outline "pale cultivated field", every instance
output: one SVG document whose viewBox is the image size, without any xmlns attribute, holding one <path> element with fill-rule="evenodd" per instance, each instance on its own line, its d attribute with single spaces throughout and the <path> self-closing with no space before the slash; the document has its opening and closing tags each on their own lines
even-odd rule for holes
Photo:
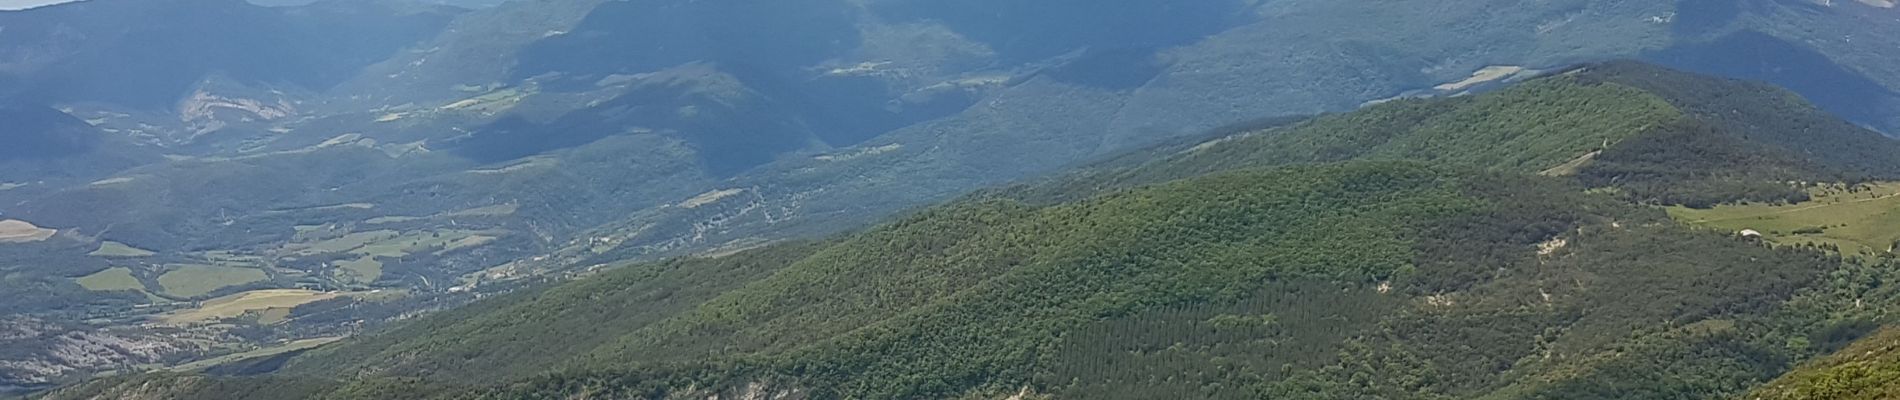
<svg viewBox="0 0 1900 400">
<path fill-rule="evenodd" d="M 18 220 L 5 220 L 0 222 L 0 243 L 21 243 L 42 241 L 50 238 L 56 234 L 57 230 L 42 228 L 27 222 Z"/>
<path fill-rule="evenodd" d="M 185 324 L 214 321 L 220 319 L 237 317 L 253 311 L 262 311 L 274 309 L 289 309 L 308 303 L 336 298 L 343 294 L 296 289 L 276 289 L 251 291 L 218 298 L 204 302 L 200 307 L 178 311 L 161 317 L 162 322 L 173 324 Z"/>
</svg>

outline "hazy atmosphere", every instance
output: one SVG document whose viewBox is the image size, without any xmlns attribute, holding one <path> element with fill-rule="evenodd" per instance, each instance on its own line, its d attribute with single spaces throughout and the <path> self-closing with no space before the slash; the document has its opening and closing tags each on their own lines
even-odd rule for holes
<svg viewBox="0 0 1900 400">
<path fill-rule="evenodd" d="M 0 0 L 0 10 L 17 10 L 47 5 L 64 3 L 72 0 Z"/>
<path fill-rule="evenodd" d="M 0 274 L 0 400 L 183 399 L 1512 399 L 1900 399 L 1900 166 L 1900 11 L 1891 0 L 1445 0 L 92 0 L 31 9 L 54 1 L 0 0 Z"/>
</svg>

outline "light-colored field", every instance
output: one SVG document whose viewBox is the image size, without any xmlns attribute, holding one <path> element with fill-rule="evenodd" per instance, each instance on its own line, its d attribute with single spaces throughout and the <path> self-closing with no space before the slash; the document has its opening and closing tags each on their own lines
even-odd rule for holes
<svg viewBox="0 0 1900 400">
<path fill-rule="evenodd" d="M 508 110 L 516 105 L 534 92 L 512 88 L 508 88 L 454 102 L 438 107 L 438 111 L 470 111 L 490 114 Z"/>
<path fill-rule="evenodd" d="M 238 317 L 254 311 L 266 311 L 276 309 L 287 310 L 308 303 L 336 298 L 343 294 L 329 293 L 297 289 L 253 290 L 207 301 L 197 308 L 181 310 L 163 315 L 160 319 L 167 324 L 187 324 L 203 322 L 212 322 L 222 319 Z"/>
<path fill-rule="evenodd" d="M 345 204 L 341 204 L 301 208 L 272 211 L 275 213 L 294 212 L 313 211 L 332 211 L 353 209 L 362 210 L 374 209 L 377 205 L 369 203 L 349 203 Z"/>
<path fill-rule="evenodd" d="M 524 161 L 503 167 L 494 169 L 482 169 L 470 170 L 469 173 L 482 174 L 503 174 L 538 168 L 550 168 L 559 165 L 560 160 L 552 157 L 539 156 L 529 158 Z"/>
<path fill-rule="evenodd" d="M 1763 234 L 1765 239 L 1778 244 L 1829 244 L 1837 246 L 1847 255 L 1874 255 L 1892 251 L 1896 241 L 1900 241 L 1900 183 L 1882 183 L 1851 190 L 1838 186 L 1825 187 L 1811 191 L 1813 201 L 1790 205 L 1753 204 L 1720 206 L 1705 210 L 1676 207 L 1669 209 L 1671 216 L 1686 223 L 1733 231 L 1754 230 Z"/>
<path fill-rule="evenodd" d="M 359 259 L 341 262 L 338 265 L 344 275 L 349 279 L 355 282 L 365 284 L 374 282 L 382 277 L 383 271 L 383 263 L 377 260 L 372 256 L 365 256 Z"/>
<path fill-rule="evenodd" d="M 1541 176 L 1574 176 L 1596 159 L 1595 158 L 1601 154 L 1601 150 L 1587 153 L 1577 158 L 1567 162 L 1540 172 Z"/>
<path fill-rule="evenodd" d="M 50 238 L 56 234 L 58 230 L 42 228 L 25 221 L 15 220 L 2 220 L 0 224 L 0 243 L 22 243 L 43 241 Z"/>
<path fill-rule="evenodd" d="M 372 218 L 363 222 L 367 224 L 381 224 L 398 223 L 434 219 L 476 217 L 509 216 L 518 211 L 520 204 L 508 203 L 474 208 L 450 212 L 442 213 L 427 217 L 403 216 L 388 216 Z"/>
<path fill-rule="evenodd" d="M 395 237 L 368 244 L 349 252 L 366 256 L 389 257 L 402 257 L 430 249 L 447 248 L 457 243 L 463 243 L 464 247 L 484 244 L 488 241 L 462 242 L 470 238 L 478 236 L 477 232 L 469 231 L 445 230 L 436 231 L 421 231 L 411 232 Z"/>
<path fill-rule="evenodd" d="M 132 275 L 129 269 L 122 267 L 114 267 L 87 276 L 76 279 L 76 283 L 89 290 L 97 291 L 144 290 L 143 286 L 137 278 Z"/>
<path fill-rule="evenodd" d="M 386 216 L 384 217 L 378 217 L 369 219 L 364 221 L 365 224 L 386 224 L 407 222 L 423 220 L 427 219 L 422 217 L 400 216 Z M 299 229 L 300 233 L 309 230 Z"/>
<path fill-rule="evenodd" d="M 519 204 L 512 203 L 494 205 L 474 208 L 446 213 L 439 216 L 452 218 L 459 217 L 502 216 L 512 215 L 519 210 Z"/>
<path fill-rule="evenodd" d="M 692 209 L 704 206 L 729 197 L 745 193 L 745 189 L 725 189 L 704 193 L 682 202 L 678 206 L 682 208 Z"/>
<path fill-rule="evenodd" d="M 862 148 L 854 151 L 837 154 L 816 155 L 814 159 L 821 161 L 844 161 L 858 158 L 883 154 L 902 149 L 903 145 L 894 143 L 880 146 Z"/>
<path fill-rule="evenodd" d="M 158 282 L 167 294 L 184 297 L 193 297 L 203 295 L 222 288 L 264 280 L 268 278 L 267 274 L 260 269 L 201 265 L 172 265 L 169 272 L 159 276 Z"/>
<path fill-rule="evenodd" d="M 147 250 L 141 249 L 117 242 L 109 241 L 104 241 L 98 249 L 88 255 L 99 257 L 123 257 L 127 258 L 144 257 L 149 257 L 157 253 Z"/>
<path fill-rule="evenodd" d="M 1458 82 L 1447 83 L 1434 88 L 1442 91 L 1457 91 L 1466 89 L 1477 85 L 1510 77 L 1524 71 L 1524 67 L 1514 66 L 1488 66 L 1473 73 L 1471 77 Z"/>
<path fill-rule="evenodd" d="M 197 253 L 198 256 L 216 265 L 232 267 L 262 267 L 265 263 L 266 259 L 259 256 L 244 254 L 229 250 L 216 250 Z"/>
<path fill-rule="evenodd" d="M 339 146 L 355 142 L 363 138 L 363 134 L 353 133 L 349 133 L 334 137 L 318 144 L 314 147 L 323 148 Z"/>
<path fill-rule="evenodd" d="M 350 233 L 341 237 L 325 240 L 313 243 L 293 244 L 285 246 L 287 250 L 296 255 L 310 255 L 332 253 L 341 253 L 360 248 L 368 244 L 400 236 L 399 232 L 391 230 L 379 230 L 375 231 Z"/>
<path fill-rule="evenodd" d="M 93 186 L 103 186 L 126 183 L 132 182 L 136 179 L 132 177 L 119 177 L 115 178 L 112 178 L 96 181 L 89 184 Z"/>
<path fill-rule="evenodd" d="M 396 258 L 427 251 L 435 251 L 439 254 L 452 251 L 485 245 L 497 239 L 493 232 L 481 231 L 447 230 L 399 232 L 391 230 L 352 233 L 336 238 L 310 243 L 298 243 L 285 246 L 284 250 L 290 254 L 302 256 L 321 254 L 357 254 L 365 257 L 344 266 L 349 269 L 367 271 L 370 257 L 387 257 Z M 512 212 L 515 206 L 505 205 L 465 211 L 471 215 L 479 215 L 474 213 L 495 213 Z M 358 275 L 371 281 L 381 274 L 379 273 Z M 380 271 L 380 263 L 377 264 L 376 271 Z"/>
<path fill-rule="evenodd" d="M 261 357 L 265 357 L 314 348 L 341 340 L 343 337 L 328 337 L 293 341 L 281 345 L 268 347 L 246 352 L 227 355 L 171 367 L 170 370 L 178 372 L 189 372 L 198 371 L 218 365 L 251 359 Z"/>
<path fill-rule="evenodd" d="M 289 320 L 293 308 L 273 308 L 259 311 L 257 312 L 256 323 L 264 325 L 270 325 L 280 323 Z"/>
<path fill-rule="evenodd" d="M 487 244 L 499 239 L 495 237 L 480 235 L 476 235 L 463 238 L 447 244 L 440 250 L 437 251 L 433 254 L 440 255 L 460 250 L 479 247 Z"/>
<path fill-rule="evenodd" d="M 378 123 L 389 123 L 411 118 L 429 119 L 443 113 L 477 113 L 485 115 L 493 115 L 511 109 L 537 91 L 531 87 L 524 89 L 510 88 L 493 91 L 485 94 L 448 103 L 434 108 L 412 109 L 408 106 L 401 107 L 382 114 L 373 120 Z"/>
</svg>

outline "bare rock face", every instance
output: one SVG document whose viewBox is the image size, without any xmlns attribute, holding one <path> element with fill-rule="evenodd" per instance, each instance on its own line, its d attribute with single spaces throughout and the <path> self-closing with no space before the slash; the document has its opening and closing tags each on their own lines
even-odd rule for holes
<svg viewBox="0 0 1900 400">
<path fill-rule="evenodd" d="M 172 379 L 138 380 L 100 390 L 92 395 L 78 398 L 89 400 L 157 400 L 185 398 L 188 394 L 207 382 L 206 378 L 186 376 Z M 55 393 L 51 396 L 60 396 L 62 393 Z"/>
<path fill-rule="evenodd" d="M 0 353 L 0 385 L 35 386 L 60 383 L 77 374 L 129 368 L 143 364 L 159 363 L 184 355 L 200 353 L 208 350 L 198 336 L 174 335 L 128 329 L 90 328 L 66 326 L 33 317 L 20 316 L 0 319 L 0 349 L 18 349 Z"/>
</svg>

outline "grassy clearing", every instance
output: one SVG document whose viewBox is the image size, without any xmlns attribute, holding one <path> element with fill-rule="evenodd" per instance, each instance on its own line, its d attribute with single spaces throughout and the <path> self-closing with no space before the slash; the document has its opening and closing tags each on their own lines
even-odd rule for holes
<svg viewBox="0 0 1900 400">
<path fill-rule="evenodd" d="M 15 220 L 0 221 L 0 243 L 21 243 L 42 241 L 52 237 L 58 230 L 41 228 L 25 221 Z"/>
<path fill-rule="evenodd" d="M 477 235 L 473 235 L 445 244 L 442 249 L 435 252 L 436 256 L 460 250 L 479 247 L 487 244 L 499 239 L 493 236 Z"/>
<path fill-rule="evenodd" d="M 178 372 L 190 372 L 199 371 L 222 364 L 256 358 L 276 355 L 296 351 L 310 349 L 341 340 L 343 337 L 331 337 L 327 338 L 318 338 L 293 341 L 277 346 L 268 347 L 246 352 L 227 355 L 180 365 L 170 368 L 170 370 Z"/>
<path fill-rule="evenodd" d="M 458 217 L 501 216 L 506 216 L 511 215 L 518 211 L 520 205 L 513 203 L 508 203 L 462 210 L 448 213 L 438 216 L 451 218 Z"/>
<path fill-rule="evenodd" d="M 336 238 L 311 243 L 293 244 L 285 247 L 294 255 L 310 255 L 349 252 L 371 243 L 390 239 L 401 235 L 398 231 L 390 230 L 378 230 L 374 231 L 352 233 Z"/>
<path fill-rule="evenodd" d="M 364 223 L 369 224 L 384 224 L 410 222 L 427 219 L 422 217 L 400 216 L 386 216 L 384 217 L 378 217 L 365 220 Z"/>
<path fill-rule="evenodd" d="M 155 252 L 130 246 L 123 243 L 110 241 L 106 241 L 101 244 L 99 248 L 88 254 L 91 256 L 104 257 L 134 258 L 139 257 L 148 257 L 156 254 Z"/>
<path fill-rule="evenodd" d="M 510 109 L 537 91 L 531 89 L 525 90 L 512 88 L 495 91 L 469 98 L 449 103 L 435 108 L 395 110 L 380 115 L 372 121 L 379 123 L 391 123 L 411 118 L 431 118 L 441 113 L 475 113 L 485 115 L 493 115 Z"/>
<path fill-rule="evenodd" d="M 197 308 L 182 310 L 162 316 L 161 321 L 170 324 L 188 324 L 237 317 L 253 311 L 288 310 L 300 305 L 340 297 L 339 293 L 328 293 L 297 289 L 276 289 L 251 291 L 222 297 L 207 301 Z"/>
<path fill-rule="evenodd" d="M 1574 176 L 1585 167 L 1603 152 L 1599 151 L 1590 152 L 1563 164 L 1542 171 L 1538 174 L 1545 176 Z"/>
<path fill-rule="evenodd" d="M 438 111 L 466 111 L 490 114 L 501 112 L 510 109 L 527 97 L 535 92 L 512 88 L 508 88 L 461 100 L 438 107 Z"/>
<path fill-rule="evenodd" d="M 137 178 L 127 177 L 120 177 L 116 178 L 112 178 L 95 181 L 90 183 L 91 186 L 106 186 L 127 183 L 133 182 Z"/>
<path fill-rule="evenodd" d="M 261 267 L 266 263 L 266 259 L 258 256 L 244 254 L 229 250 L 218 250 L 199 253 L 198 256 L 217 265 L 233 267 Z"/>
<path fill-rule="evenodd" d="M 256 322 L 263 325 L 273 325 L 288 320 L 292 312 L 293 308 L 272 308 L 258 311 Z"/>
<path fill-rule="evenodd" d="M 1522 67 L 1516 66 L 1489 66 L 1473 73 L 1470 77 L 1458 82 L 1447 83 L 1434 88 L 1442 91 L 1458 91 L 1482 84 L 1513 76 L 1526 70 Z"/>
<path fill-rule="evenodd" d="M 402 257 L 430 249 L 448 249 L 459 244 L 464 248 L 488 243 L 478 239 L 469 243 L 470 238 L 482 237 L 473 231 L 439 230 L 437 231 L 421 231 L 411 232 L 367 244 L 349 252 L 366 256 L 381 257 Z"/>
<path fill-rule="evenodd" d="M 302 212 L 325 211 L 356 210 L 371 210 L 376 208 L 376 205 L 371 203 L 347 203 L 342 204 L 297 208 L 281 209 L 268 211 L 269 214 L 278 214 Z"/>
<path fill-rule="evenodd" d="M 494 205 L 438 214 L 426 217 L 406 216 L 388 216 L 372 218 L 363 222 L 367 224 L 382 224 L 399 223 L 435 219 L 475 217 L 508 216 L 519 210 L 519 204 L 499 204 Z"/>
<path fill-rule="evenodd" d="M 352 233 L 336 238 L 310 243 L 291 244 L 285 247 L 289 254 L 303 256 L 311 255 L 348 253 L 371 257 L 401 257 L 437 248 L 443 252 L 468 248 L 487 244 L 495 239 L 489 232 L 456 230 L 443 230 L 400 232 L 392 230 L 373 231 Z M 512 206 L 499 206 L 476 210 L 480 212 L 512 212 Z"/>
<path fill-rule="evenodd" d="M 1894 244 L 1900 240 L 1900 183 L 1890 182 L 1850 188 L 1836 185 L 1826 186 L 1811 190 L 1812 201 L 1789 205 L 1759 204 L 1725 205 L 1708 209 L 1672 208 L 1668 211 L 1673 218 L 1690 224 L 1734 231 L 1751 230 L 1759 231 L 1768 240 L 1777 244 L 1792 245 L 1806 244 L 1838 246 L 1844 253 L 1852 255 L 1874 255 L 1892 251 Z"/>
<path fill-rule="evenodd" d="M 96 291 L 110 291 L 133 290 L 143 291 L 144 287 L 138 279 L 132 275 L 128 268 L 120 267 L 115 267 L 76 279 L 76 283 L 89 290 Z"/>
<path fill-rule="evenodd" d="M 693 209 L 717 202 L 720 200 L 733 196 L 745 193 L 746 189 L 727 189 L 708 192 L 682 202 L 678 206 L 682 208 Z"/>
<path fill-rule="evenodd" d="M 339 274 L 348 279 L 358 283 L 372 283 L 379 279 L 383 273 L 383 263 L 375 259 L 375 256 L 365 256 L 357 260 L 347 261 L 337 264 L 340 268 Z"/>
<path fill-rule="evenodd" d="M 476 169 L 468 171 L 469 173 L 489 175 L 496 174 L 503 174 L 538 168 L 550 168 L 559 165 L 560 160 L 552 157 L 530 157 L 525 161 L 498 168 L 488 169 Z"/>
<path fill-rule="evenodd" d="M 241 268 L 205 265 L 172 265 L 172 270 L 160 276 L 157 281 L 167 294 L 184 297 L 200 296 L 222 288 L 264 280 L 269 278 L 264 271 L 251 268 Z"/>
</svg>

